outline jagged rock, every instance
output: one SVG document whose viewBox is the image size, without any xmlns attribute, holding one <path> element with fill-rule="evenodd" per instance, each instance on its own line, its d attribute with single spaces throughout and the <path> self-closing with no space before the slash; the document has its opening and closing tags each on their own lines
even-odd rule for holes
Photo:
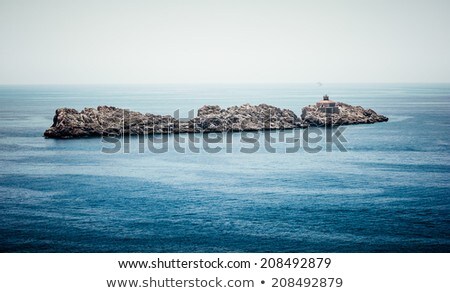
<svg viewBox="0 0 450 293">
<path fill-rule="evenodd" d="M 281 109 L 270 105 L 262 104 L 255 106 L 249 104 L 245 104 L 241 106 L 233 106 L 226 109 L 222 109 L 218 106 L 204 106 L 198 110 L 198 116 L 194 120 L 198 128 L 205 132 L 226 131 L 232 130 L 235 131 L 254 131 L 266 129 L 290 129 L 295 127 L 295 122 L 299 120 L 293 111 L 285 109 Z"/>
<path fill-rule="evenodd" d="M 164 116 L 151 114 L 143 114 L 136 112 L 108 106 L 100 106 L 96 108 L 86 108 L 80 112 L 74 109 L 64 108 L 57 109 L 53 121 L 53 125 L 45 131 L 44 136 L 48 138 L 68 138 L 89 137 L 106 135 L 111 136 L 119 136 L 125 134 L 179 133 L 239 131 L 254 131 L 270 129 L 282 129 L 303 128 L 311 126 L 338 125 L 383 122 L 388 120 L 386 116 L 379 115 L 370 109 L 366 110 L 359 106 L 353 106 L 342 103 L 337 103 L 338 113 L 331 113 L 328 117 L 326 112 L 316 106 L 308 106 L 302 109 L 302 114 L 299 118 L 293 111 L 279 108 L 265 104 L 255 105 L 246 104 L 239 106 L 234 106 L 224 109 L 218 106 L 204 106 L 199 109 L 197 117 L 187 121 L 180 121 L 169 115 Z"/>
<path fill-rule="evenodd" d="M 387 117 L 378 114 L 371 109 L 367 109 L 367 110 L 360 106 L 353 106 L 339 102 L 336 105 L 339 111 L 331 111 L 328 113 L 314 104 L 303 108 L 302 110 L 301 119 L 305 125 L 314 126 L 337 125 L 366 124 L 372 124 L 378 122 L 384 122 L 389 121 Z"/>
</svg>

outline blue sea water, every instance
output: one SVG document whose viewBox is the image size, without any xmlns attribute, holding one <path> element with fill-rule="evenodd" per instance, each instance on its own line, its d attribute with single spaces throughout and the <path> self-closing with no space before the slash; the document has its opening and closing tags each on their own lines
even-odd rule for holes
<svg viewBox="0 0 450 293">
<path fill-rule="evenodd" d="M 72 86 L 0 86 L 0 251 L 5 252 L 450 252 L 450 84 L 339 84 L 318 86 L 314 84 L 286 85 L 194 85 Z M 69 140 L 44 139 L 42 133 L 51 125 L 55 109 L 61 107 L 83 108 L 110 105 L 157 114 L 172 114 L 178 108 L 182 114 L 207 104 L 224 106 L 265 103 L 294 110 L 298 115 L 303 106 L 314 103 L 326 92 L 335 100 L 370 108 L 390 118 L 388 123 L 348 126 L 344 132 L 346 153 L 334 148 L 329 152 L 309 153 L 302 149 L 294 153 L 285 153 L 286 142 L 275 142 L 276 153 L 271 153 L 262 148 L 251 154 L 238 152 L 244 144 L 238 134 L 233 134 L 232 152 L 206 153 L 178 153 L 171 147 L 168 152 L 157 154 L 147 150 L 143 153 L 137 152 L 137 138 L 131 138 L 131 153 L 103 154 L 100 149 L 105 145 L 98 138 Z M 270 134 L 276 137 L 283 131 L 274 131 Z"/>
</svg>

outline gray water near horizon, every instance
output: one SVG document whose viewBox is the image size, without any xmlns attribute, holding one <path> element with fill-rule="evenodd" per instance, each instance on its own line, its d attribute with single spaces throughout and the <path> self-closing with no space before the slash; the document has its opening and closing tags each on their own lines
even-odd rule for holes
<svg viewBox="0 0 450 293">
<path fill-rule="evenodd" d="M 0 86 L 0 251 L 5 252 L 450 252 L 450 137 L 450 84 L 341 84 L 318 86 L 314 84 L 273 85 L 178 85 Z M 294 110 L 299 116 L 302 107 L 315 102 L 327 93 L 332 99 L 369 108 L 390 118 L 388 123 L 347 126 L 344 132 L 347 152 L 340 151 L 309 153 L 301 149 L 295 153 L 285 153 L 286 142 L 275 143 L 277 153 L 270 153 L 262 149 L 249 155 L 238 151 L 243 145 L 238 134 L 233 134 L 232 153 L 178 153 L 171 148 L 167 153 L 136 152 L 138 138 L 131 138 L 131 153 L 103 154 L 101 139 L 52 140 L 43 138 L 42 133 L 51 125 L 55 109 L 61 107 L 82 108 L 109 105 L 156 114 L 171 114 L 179 108 L 182 114 L 207 104 L 225 107 L 247 103 L 256 104 L 265 103 Z"/>
</svg>

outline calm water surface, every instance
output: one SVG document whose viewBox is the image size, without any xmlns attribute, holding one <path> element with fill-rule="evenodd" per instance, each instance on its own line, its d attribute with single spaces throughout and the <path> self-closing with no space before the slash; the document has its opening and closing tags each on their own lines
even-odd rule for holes
<svg viewBox="0 0 450 293">
<path fill-rule="evenodd" d="M 450 84 L 381 84 L 377 85 L 276 85 L 52 86 L 0 86 L 0 251 L 5 252 L 450 252 Z M 286 142 L 275 143 L 276 153 L 270 153 L 262 149 L 252 154 L 239 153 L 242 144 L 239 134 L 233 134 L 232 153 L 178 153 L 172 147 L 165 153 L 137 152 L 137 138 L 131 138 L 131 153 L 107 155 L 100 152 L 103 145 L 99 139 L 55 140 L 42 138 L 42 133 L 51 125 L 55 108 L 62 107 L 82 108 L 110 105 L 157 114 L 172 114 L 177 109 L 186 115 L 188 110 L 211 104 L 223 106 L 266 103 L 294 110 L 298 115 L 303 106 L 314 103 L 325 93 L 339 101 L 370 108 L 391 118 L 388 123 L 350 126 L 344 130 L 347 152 L 334 151 L 311 154 L 301 149 L 295 153 L 285 153 Z M 278 137 L 281 131 L 274 131 L 273 136 Z"/>
</svg>

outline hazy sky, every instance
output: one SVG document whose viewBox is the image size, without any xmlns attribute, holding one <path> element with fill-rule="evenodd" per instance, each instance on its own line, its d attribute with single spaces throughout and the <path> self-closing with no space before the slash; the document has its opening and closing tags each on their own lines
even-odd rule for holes
<svg viewBox="0 0 450 293">
<path fill-rule="evenodd" d="M 106 1 L 86 0 L 71 1 L 61 0 L 22 1 L 18 0 L 0 0 L 0 84 L 35 83 L 170 83 L 319 82 L 450 82 L 450 1 L 394 1 L 345 1 L 261 0 L 257 1 L 237 0 L 210 1 L 204 0 L 142 0 Z"/>
</svg>

